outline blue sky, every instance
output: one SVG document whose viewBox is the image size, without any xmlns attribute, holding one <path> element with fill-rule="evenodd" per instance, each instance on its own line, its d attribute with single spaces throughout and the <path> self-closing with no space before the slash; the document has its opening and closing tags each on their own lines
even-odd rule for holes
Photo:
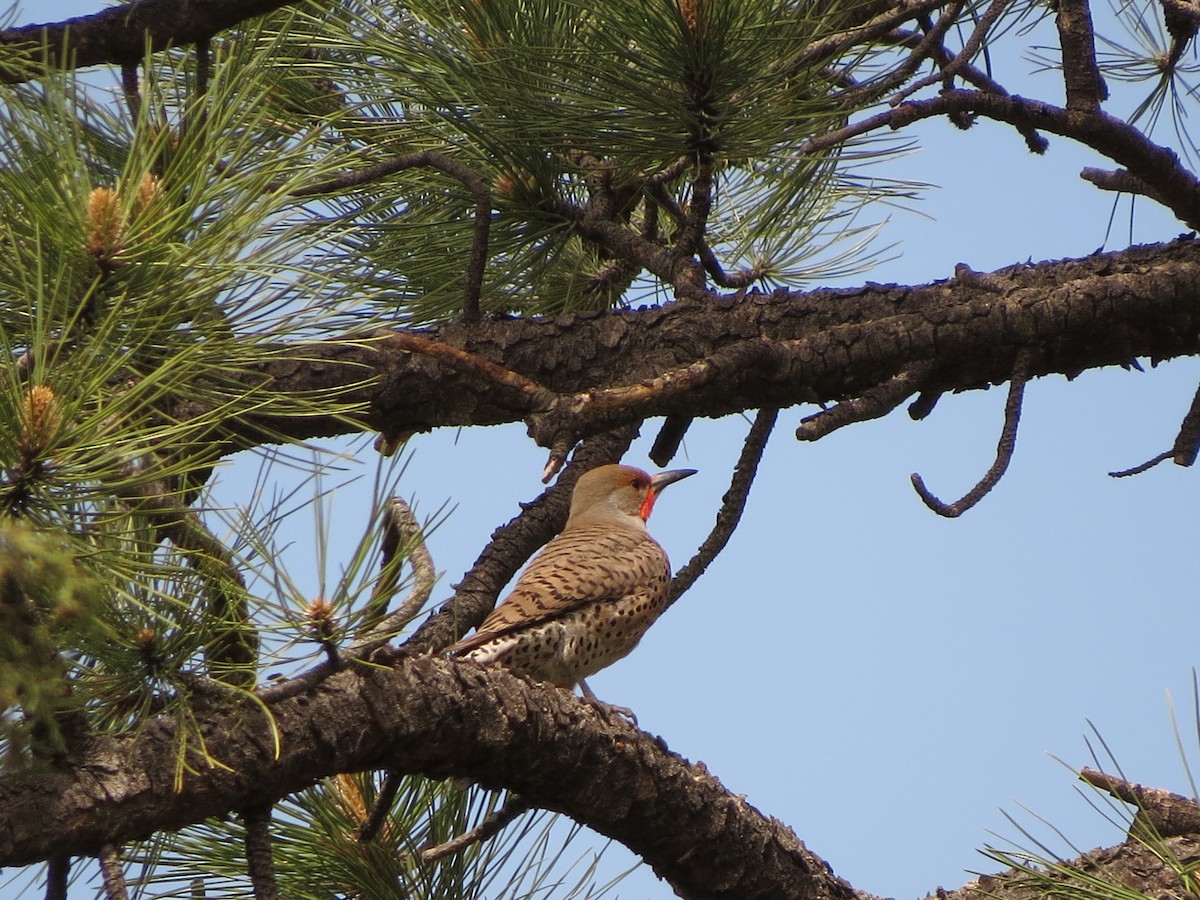
<svg viewBox="0 0 1200 900">
<path fill-rule="evenodd" d="M 904 899 L 965 882 L 968 871 L 995 868 L 976 851 L 982 844 L 1020 836 L 1001 810 L 1038 829 L 1022 806 L 1054 823 L 1081 849 L 1116 843 L 1122 836 L 1078 795 L 1070 767 L 1091 764 L 1084 738 L 1093 722 L 1131 779 L 1189 794 L 1168 716 L 1167 691 L 1175 699 L 1195 762 L 1195 725 L 1189 718 L 1200 556 L 1196 551 L 1197 472 L 1165 464 L 1135 479 L 1111 480 L 1105 472 L 1134 465 L 1169 447 L 1200 378 L 1200 360 L 1188 359 L 1138 373 L 1114 369 L 1035 381 L 1028 388 L 1015 458 L 1003 482 L 980 505 L 958 520 L 943 520 L 924 508 L 908 482 L 914 471 L 944 500 L 961 496 L 990 465 L 1001 425 L 1005 388 L 943 398 L 931 418 L 915 424 L 902 412 L 804 445 L 791 436 L 806 407 L 783 412 L 738 533 L 707 574 L 658 622 L 632 656 L 589 681 L 601 698 L 634 708 L 643 727 L 692 760 L 702 760 L 726 786 L 785 823 L 857 888 Z M 950 277 L 959 261 L 981 271 L 1016 262 L 1085 255 L 1104 245 L 1112 198 L 1077 178 L 1080 167 L 1104 162 L 1057 138 L 1044 158 L 1030 155 L 1014 131 L 984 122 L 966 133 L 938 120 L 920 127 L 921 151 L 879 166 L 878 175 L 936 182 L 909 211 L 884 210 L 883 243 L 897 242 L 898 257 L 846 282 L 921 282 Z M 455 508 L 429 540 L 445 597 L 498 525 L 538 492 L 545 453 L 514 426 L 417 436 L 398 490 L 429 514 L 446 502 Z M 736 418 L 696 422 L 676 463 L 701 471 L 665 494 L 650 524 L 678 569 L 708 532 L 748 423 Z M 331 570 L 350 553 L 337 536 L 360 534 L 376 461 L 367 440 L 353 443 L 366 478 L 332 495 Z M 999 80 L 1014 91 L 1055 100 L 1062 94 L 1051 73 L 1032 77 L 1033 62 L 1001 53 Z M 1143 200 L 1134 217 L 1134 242 L 1170 240 L 1184 227 Z M 289 559 L 315 593 L 311 519 L 302 513 Z M 625 898 L 668 898 L 673 892 L 643 868 L 617 890 Z M 79 1 L 31 5 L 21 20 L 50 20 L 99 8 Z M 236 498 L 257 465 L 252 460 L 223 470 L 220 497 Z M 626 460 L 646 467 L 653 422 Z M 1128 206 L 1106 248 L 1129 245 Z M 616 847 L 605 864 L 618 869 L 627 857 Z"/>
</svg>

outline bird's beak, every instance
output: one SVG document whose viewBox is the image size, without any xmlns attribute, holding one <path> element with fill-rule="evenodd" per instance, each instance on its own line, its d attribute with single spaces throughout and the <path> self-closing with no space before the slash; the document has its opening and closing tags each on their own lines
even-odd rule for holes
<svg viewBox="0 0 1200 900">
<path fill-rule="evenodd" d="M 651 488 L 656 496 L 667 486 L 697 473 L 697 470 L 689 469 L 680 469 L 678 470 L 669 470 L 653 475 L 651 479 Z"/>
<path fill-rule="evenodd" d="M 651 477 L 650 487 L 643 501 L 640 511 L 640 515 L 643 520 L 648 520 L 657 497 L 665 487 L 677 481 L 695 474 L 697 470 L 682 469 L 661 472 Z"/>
</svg>

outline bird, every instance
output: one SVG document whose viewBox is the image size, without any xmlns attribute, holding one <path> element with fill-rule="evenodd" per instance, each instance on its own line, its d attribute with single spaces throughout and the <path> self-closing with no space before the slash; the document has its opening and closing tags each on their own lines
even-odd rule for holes
<svg viewBox="0 0 1200 900">
<path fill-rule="evenodd" d="M 633 717 L 627 710 L 600 702 L 584 679 L 630 653 L 665 608 L 671 572 L 666 552 L 650 535 L 645 523 L 664 488 L 697 472 L 692 469 L 669 470 L 653 475 L 633 466 L 612 464 L 595 468 L 581 475 L 574 489 L 566 526 L 529 563 L 506 598 L 487 616 L 475 634 L 448 647 L 448 656 L 484 664 L 497 663 L 527 676 L 571 690 L 578 686 L 587 701 Z"/>
</svg>

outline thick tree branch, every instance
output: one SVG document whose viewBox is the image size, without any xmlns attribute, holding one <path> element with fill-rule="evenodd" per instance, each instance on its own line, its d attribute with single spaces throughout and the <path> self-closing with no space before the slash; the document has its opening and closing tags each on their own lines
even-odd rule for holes
<svg viewBox="0 0 1200 900">
<path fill-rule="evenodd" d="M 249 19 L 295 4 L 297 0 L 193 0 L 184 4 L 174 0 L 140 0 L 56 23 L 26 25 L 0 31 L 0 46 L 29 49 L 29 62 L 41 61 L 43 44 L 48 48 L 50 67 L 80 68 L 105 64 L 126 65 L 139 63 L 144 57 L 148 38 L 152 50 L 197 43 Z M 0 68 L 0 81 L 24 81 L 37 73 L 27 68 L 7 68 Z"/>
<path fill-rule="evenodd" d="M 1200 247 L 1185 238 L 1174 243 L 1029 267 L 1016 266 L 982 276 L 920 286 L 870 286 L 855 289 L 744 295 L 653 308 L 538 319 L 507 319 L 452 325 L 402 337 L 349 338 L 279 349 L 273 359 L 241 377 L 284 393 L 331 391 L 360 406 L 359 420 L 330 416 L 272 418 L 266 410 L 255 420 L 228 423 L 232 446 L 250 446 L 280 434 L 302 439 L 367 429 L 402 435 L 442 426 L 493 424 L 530 419 L 536 437 L 548 447 L 648 417 L 664 415 L 720 416 L 752 409 L 859 398 L 901 373 L 930 362 L 936 367 L 938 391 L 967 390 L 1008 381 L 1016 351 L 1034 339 L 1040 349 L 1029 377 L 1058 373 L 1069 375 L 1143 356 L 1157 361 L 1200 351 Z M 455 350 L 461 359 L 424 351 L 428 344 Z"/>
<path fill-rule="evenodd" d="M 508 787 L 539 807 L 561 811 L 630 847 L 687 898 L 849 900 L 854 893 L 783 826 L 729 792 L 703 768 L 669 752 L 661 742 L 601 713 L 563 690 L 523 680 L 502 669 L 421 657 L 393 670 L 364 666 L 338 674 L 311 691 L 271 707 L 282 750 L 277 754 L 266 717 L 252 705 L 210 714 L 201 724 L 208 752 L 224 764 L 187 777 L 176 791 L 178 727 L 168 719 L 155 720 L 135 735 L 97 738 L 86 754 L 60 770 L 0 778 L 0 865 L 18 865 L 49 857 L 91 853 L 112 842 L 144 838 L 157 831 L 177 829 L 223 812 L 266 804 L 333 774 L 379 767 L 436 777 L 468 776 L 491 788 Z"/>
</svg>

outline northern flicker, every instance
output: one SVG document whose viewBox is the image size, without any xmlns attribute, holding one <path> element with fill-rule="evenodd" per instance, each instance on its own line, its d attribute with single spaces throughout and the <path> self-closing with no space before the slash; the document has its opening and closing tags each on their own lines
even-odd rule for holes
<svg viewBox="0 0 1200 900">
<path fill-rule="evenodd" d="M 664 609 L 671 572 L 665 551 L 647 532 L 646 523 L 657 497 L 666 486 L 694 474 L 695 470 L 672 470 L 652 476 L 636 467 L 606 464 L 582 475 L 574 488 L 568 520 L 562 532 L 549 542 L 523 571 L 510 595 L 485 619 L 476 634 L 449 647 L 448 654 L 482 663 L 497 662 L 515 671 L 571 690 L 577 683 L 587 698 L 596 700 L 583 679 L 628 654 Z"/>
</svg>

